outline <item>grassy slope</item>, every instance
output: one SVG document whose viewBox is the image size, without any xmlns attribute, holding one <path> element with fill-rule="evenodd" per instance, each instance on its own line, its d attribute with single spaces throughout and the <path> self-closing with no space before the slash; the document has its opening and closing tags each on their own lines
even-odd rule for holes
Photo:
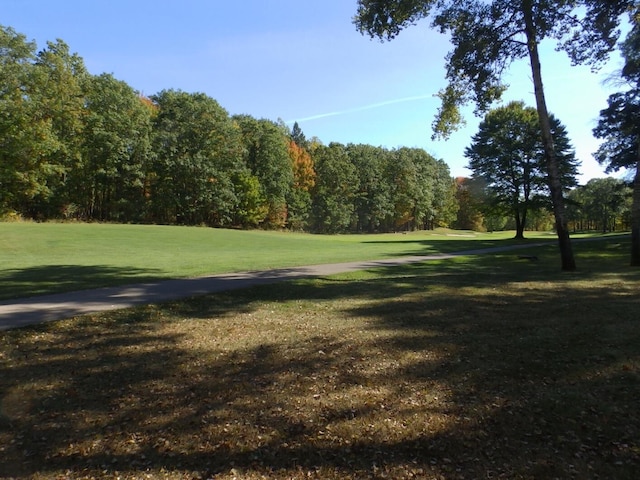
<svg viewBox="0 0 640 480">
<path fill-rule="evenodd" d="M 441 231 L 406 234 L 325 236 L 259 231 L 240 231 L 204 228 L 136 225 L 0 223 L 0 300 L 10 298 L 169 278 L 186 277 L 236 271 L 258 270 L 278 267 L 384 258 L 402 255 L 420 255 L 511 243 L 510 233 L 478 234 Z M 541 237 L 552 240 L 553 236 L 546 234 Z"/>
<path fill-rule="evenodd" d="M 190 300 L 83 317 L 0 334 L 0 476 L 33 479 L 76 478 L 356 479 L 595 478 L 636 479 L 640 466 L 640 326 L 638 322 L 640 271 L 628 268 L 628 240 L 576 244 L 581 271 L 569 274 L 558 271 L 556 247 L 537 248 L 538 262 L 521 261 L 512 253 L 460 258 L 249 289 Z"/>
</svg>

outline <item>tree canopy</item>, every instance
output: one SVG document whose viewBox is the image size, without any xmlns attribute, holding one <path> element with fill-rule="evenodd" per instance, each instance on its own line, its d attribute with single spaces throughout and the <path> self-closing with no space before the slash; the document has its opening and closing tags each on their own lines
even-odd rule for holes
<svg viewBox="0 0 640 480">
<path fill-rule="evenodd" d="M 406 27 L 414 25 L 423 19 L 430 19 L 432 28 L 449 35 L 453 47 L 446 59 L 446 77 L 449 85 L 440 93 L 442 105 L 434 123 L 434 134 L 446 137 L 459 126 L 463 119 L 459 111 L 460 106 L 474 101 L 477 113 L 485 113 L 507 88 L 502 76 L 513 61 L 529 57 L 531 48 L 545 39 L 555 40 L 559 48 L 566 51 L 574 64 L 592 64 L 596 67 L 606 60 L 616 44 L 620 17 L 633 4 L 633 0 L 600 1 L 594 0 L 567 0 L 559 2 L 552 0 L 464 0 L 359 0 L 354 22 L 361 32 L 381 39 L 392 40 Z"/>
<path fill-rule="evenodd" d="M 513 61 L 527 57 L 530 63 L 542 139 L 563 269 L 572 271 L 576 267 L 568 231 L 561 178 L 544 92 L 538 46 L 543 39 L 555 40 L 559 49 L 566 51 L 574 64 L 585 63 L 596 67 L 606 60 L 616 45 L 620 16 L 634 4 L 634 0 L 567 0 L 563 1 L 541 0 L 388 0 L 359 0 L 354 22 L 360 31 L 374 37 L 390 40 L 397 36 L 403 28 L 429 17 L 432 27 L 448 35 L 453 47 L 446 59 L 446 78 L 449 84 L 439 93 L 442 103 L 433 125 L 434 135 L 445 138 L 463 122 L 459 107 L 474 101 L 477 114 L 485 113 L 507 88 L 503 81 L 503 75 Z"/>
<path fill-rule="evenodd" d="M 604 233 L 620 230 L 628 230 L 630 225 L 631 203 L 632 190 L 623 180 L 610 177 L 606 178 L 595 178 L 590 180 L 584 185 L 578 187 L 571 191 L 568 197 L 571 201 L 569 208 L 570 212 L 570 217 L 575 229 L 583 231 L 595 230 Z"/>
<path fill-rule="evenodd" d="M 604 139 L 598 150 L 594 155 L 599 163 L 607 165 L 607 171 L 616 171 L 625 168 L 635 172 L 631 229 L 632 227 L 631 265 L 640 267 L 640 5 L 630 16 L 632 27 L 626 39 L 621 46 L 621 50 L 625 63 L 620 76 L 626 83 L 628 90 L 612 94 L 608 99 L 608 107 L 600 112 L 599 124 L 593 129 L 594 137 Z"/>
<path fill-rule="evenodd" d="M 407 228 L 424 228 L 447 223 L 449 217 L 441 206 L 453 204 L 448 166 L 420 149 L 389 149 L 367 145 L 323 144 L 316 139 L 308 140 L 296 122 L 291 129 L 279 121 L 257 119 L 249 115 L 230 115 L 216 100 L 205 94 L 168 89 L 146 97 L 110 74 L 91 75 L 86 69 L 82 58 L 61 41 L 51 42 L 36 54 L 36 45 L 10 28 L 0 28 L 0 218 L 16 216 L 41 220 L 62 218 L 95 221 L 141 222 L 243 228 L 285 228 L 318 232 L 393 231 L 399 224 Z M 415 172 L 410 193 L 397 187 L 399 178 L 391 167 L 401 157 L 405 170 Z M 404 202 L 409 195 L 414 221 L 405 225 L 406 210 L 398 207 L 399 220 L 393 207 Z"/>
<path fill-rule="evenodd" d="M 516 238 L 523 238 L 527 222 L 527 215 L 533 209 L 546 206 L 549 188 L 539 124 L 536 108 L 525 106 L 524 102 L 512 102 L 507 105 L 489 111 L 480 124 L 478 133 L 473 136 L 471 145 L 465 150 L 465 155 L 469 160 L 468 168 L 472 171 L 474 176 L 482 178 L 491 192 L 494 203 L 512 213 L 516 227 Z M 556 117 L 550 116 L 557 157 L 561 158 L 562 183 L 567 189 L 576 185 L 577 162 L 565 128 Z"/>
<path fill-rule="evenodd" d="M 369 145 L 332 143 L 326 146 L 315 137 L 308 141 L 297 122 L 290 130 L 284 123 L 242 115 L 230 115 L 216 100 L 205 94 L 168 89 L 146 97 L 110 74 L 91 75 L 86 69 L 82 58 L 60 40 L 47 43 L 45 48 L 37 52 L 36 45 L 10 28 L 0 28 L 0 218 L 16 216 L 41 220 L 62 218 L 94 221 L 143 222 L 242 228 L 287 228 L 321 233 L 342 232 L 382 232 L 450 226 L 455 221 L 459 203 L 456 199 L 457 188 L 445 162 L 418 148 L 388 148 Z M 554 153 L 563 167 L 560 141 L 558 137 Z M 564 179 L 563 188 L 572 184 Z"/>
</svg>

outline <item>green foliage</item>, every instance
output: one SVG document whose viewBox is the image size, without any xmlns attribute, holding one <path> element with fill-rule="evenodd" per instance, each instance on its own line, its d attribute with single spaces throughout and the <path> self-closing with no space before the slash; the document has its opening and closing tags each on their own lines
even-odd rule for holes
<svg viewBox="0 0 640 480">
<path fill-rule="evenodd" d="M 146 107 L 134 90 L 125 83 L 116 79 L 111 75 L 103 74 L 88 78 L 85 107 L 87 111 L 85 130 L 83 136 L 83 167 L 72 172 L 76 182 L 73 200 L 81 206 L 82 218 L 88 218 L 111 221 L 141 221 L 144 217 L 145 211 L 139 207 L 145 203 L 145 195 L 146 174 L 150 168 L 151 111 Z"/>
<path fill-rule="evenodd" d="M 456 197 L 456 185 L 454 180 L 450 175 L 449 167 L 443 160 L 437 160 L 435 163 L 433 202 L 429 216 L 427 217 L 425 226 L 428 228 L 445 227 L 451 226 L 455 221 L 459 207 Z"/>
<path fill-rule="evenodd" d="M 233 180 L 238 198 L 238 204 L 235 210 L 235 214 L 233 224 L 245 227 L 254 228 L 259 226 L 263 223 L 269 212 L 266 200 L 262 192 L 259 179 L 247 170 L 244 170 L 237 173 Z"/>
<path fill-rule="evenodd" d="M 536 209 L 529 212 L 528 219 L 529 229 L 533 231 L 544 232 L 548 232 L 553 230 L 554 226 L 554 221 L 553 214 L 547 209 Z"/>
<path fill-rule="evenodd" d="M 446 137 L 462 123 L 459 107 L 471 101 L 475 102 L 478 114 L 487 111 L 493 102 L 500 98 L 506 87 L 502 82 L 502 76 L 512 61 L 528 57 L 532 39 L 536 44 L 547 38 L 556 40 L 560 48 L 566 51 L 574 63 L 589 63 L 596 66 L 605 61 L 609 52 L 613 50 L 618 33 L 616 29 L 621 16 L 634 1 L 630 0 L 607 1 L 577 0 L 560 2 L 548 0 L 531 0 L 523 2 L 510 0 L 478 1 L 398 0 L 381 2 L 376 0 L 359 0 L 354 22 L 360 33 L 391 41 L 405 28 L 425 19 L 430 19 L 432 27 L 449 36 L 453 47 L 446 59 L 448 86 L 439 94 L 443 104 L 434 123 L 435 135 Z M 526 17 L 529 13 L 535 30 L 535 38 L 527 38 Z"/>
<path fill-rule="evenodd" d="M 268 207 L 266 216 L 264 220 L 267 227 L 276 228 L 284 227 L 286 220 L 286 199 L 289 195 L 294 181 L 291 160 L 289 155 L 288 146 L 289 139 L 276 123 L 265 119 L 257 120 L 247 115 L 232 117 L 241 130 L 244 149 L 244 160 L 246 165 L 252 173 L 260 182 L 262 192 Z"/>
<path fill-rule="evenodd" d="M 430 18 L 432 27 L 447 35 L 454 47 L 446 57 L 446 77 L 449 84 L 439 93 L 442 103 L 433 125 L 435 136 L 448 137 L 461 123 L 460 107 L 474 101 L 477 114 L 486 112 L 493 102 L 500 99 L 506 87 L 502 81 L 503 75 L 513 61 L 528 58 L 530 64 L 555 219 L 563 270 L 573 271 L 576 267 L 568 232 L 559 160 L 555 156 L 551 127 L 545 99 L 538 46 L 545 39 L 555 40 L 559 49 L 566 51 L 574 64 L 587 63 L 595 68 L 605 60 L 614 47 L 619 33 L 617 29 L 622 14 L 637 3 L 633 0 L 576 0 L 559 2 L 551 0 L 494 0 L 489 2 L 480 0 L 398 0 L 383 2 L 375 0 L 359 0 L 355 23 L 360 32 L 383 39 L 392 39 L 404 28 L 422 19 Z"/>
<path fill-rule="evenodd" d="M 394 152 L 394 159 L 387 165 L 389 178 L 392 183 L 392 196 L 394 203 L 396 227 L 400 229 L 433 228 L 437 226 L 449 226 L 455 218 L 455 210 L 458 206 L 455 202 L 454 185 L 447 166 L 436 160 L 422 149 L 400 148 Z"/>
<path fill-rule="evenodd" d="M 332 143 L 328 146 L 319 146 L 314 153 L 314 158 L 317 175 L 317 180 L 313 190 L 312 223 L 314 230 L 320 233 L 341 233 L 349 231 L 353 221 L 354 207 L 353 201 L 357 194 L 359 186 L 356 170 L 348 155 L 345 147 L 337 143 Z"/>
<path fill-rule="evenodd" d="M 605 139 L 594 156 L 602 164 L 607 164 L 607 171 L 616 171 L 624 167 L 636 173 L 633 184 L 633 198 L 631 218 L 632 241 L 631 248 L 631 265 L 640 267 L 640 7 L 637 3 L 630 17 L 632 28 L 621 47 L 621 51 L 625 61 L 621 76 L 629 85 L 629 90 L 611 95 L 608 100 L 608 107 L 600 112 L 600 119 L 594 131 L 595 137 Z"/>
<path fill-rule="evenodd" d="M 303 132 L 298 123 L 299 122 L 294 122 L 290 135 L 290 139 L 294 142 L 300 147 L 305 149 L 309 149 L 309 143 L 306 138 Z"/>
<path fill-rule="evenodd" d="M 242 149 L 239 133 L 227 113 L 216 101 L 202 93 L 192 94 L 180 91 L 165 90 L 151 98 L 160 107 L 154 122 L 154 139 L 155 158 L 154 171 L 157 177 L 150 187 L 154 214 L 157 221 L 191 225 L 200 224 L 223 226 L 231 223 L 237 198 L 232 180 L 234 173 L 242 171 Z"/>
<path fill-rule="evenodd" d="M 34 97 L 37 108 L 37 120 L 50 124 L 50 131 L 56 142 L 56 149 L 41 159 L 46 162 L 47 170 L 45 181 L 48 194 L 37 207 L 45 217 L 53 217 L 59 214 L 66 204 L 72 201 L 71 190 L 75 187 L 72 173 L 82 168 L 83 159 L 81 149 L 86 117 L 84 86 L 88 75 L 82 59 L 76 53 L 71 53 L 68 46 L 60 40 L 54 42 L 47 42 L 47 48 L 38 53 L 34 66 Z"/>
<path fill-rule="evenodd" d="M 0 211 L 17 211 L 29 216 L 37 214 L 36 204 L 47 201 L 53 193 L 49 181 L 64 170 L 50 158 L 61 146 L 53 128 L 53 120 L 45 115 L 42 89 L 43 85 L 44 69 L 35 67 L 35 44 L 26 41 L 24 35 L 18 34 L 12 29 L 1 27 L 0 32 L 0 165 Z"/>
<path fill-rule="evenodd" d="M 287 227 L 296 231 L 301 231 L 308 228 L 312 202 L 311 191 L 316 181 L 316 174 L 313 160 L 307 148 L 301 146 L 293 139 L 289 141 L 288 152 L 291 162 L 293 177 L 293 184 L 287 199 Z M 308 144 L 301 132 L 298 136 L 298 141 L 303 141 Z"/>
<path fill-rule="evenodd" d="M 600 117 L 597 125 L 593 132 L 595 137 L 605 140 L 594 155 L 598 162 L 607 166 L 607 171 L 617 171 L 623 168 L 635 169 L 637 165 L 640 146 L 640 88 L 613 94 L 608 99 L 608 107 L 600 112 Z"/>
<path fill-rule="evenodd" d="M 622 78 L 631 84 L 636 86 L 640 85 L 640 5 L 636 5 L 635 10 L 631 10 L 630 21 L 632 27 L 624 42 L 620 46 L 620 50 L 625 61 L 621 74 Z"/>
<path fill-rule="evenodd" d="M 631 207 L 632 189 L 622 180 L 610 177 L 591 179 L 586 185 L 577 187 L 569 193 L 570 204 L 569 213 L 574 230 L 581 231 L 595 230 L 603 233 L 629 229 L 631 221 Z"/>
<path fill-rule="evenodd" d="M 640 20 L 633 20 L 632 29 L 620 48 L 625 61 L 620 77 L 630 86 L 628 90 L 610 95 L 608 102 L 608 107 L 600 112 L 600 118 L 598 124 L 593 131 L 595 137 L 605 140 L 594 155 L 598 162 L 607 166 L 607 171 L 617 171 L 623 168 L 635 169 L 640 161 Z"/>
<path fill-rule="evenodd" d="M 293 188 L 290 193 L 287 202 L 287 227 L 293 231 L 307 231 L 309 226 L 309 222 L 311 214 L 312 200 L 311 192 L 307 190 Z"/>
<path fill-rule="evenodd" d="M 333 143 L 330 147 L 319 146 L 314 151 L 318 180 L 312 193 L 314 204 L 315 231 L 325 232 L 342 232 L 347 226 L 350 231 L 367 232 L 384 232 L 402 230 L 430 229 L 440 226 L 448 226 L 454 221 L 458 206 L 455 197 L 455 187 L 447 165 L 443 162 L 435 159 L 422 149 L 412 148 L 401 148 L 393 150 L 365 145 L 344 145 Z M 347 162 L 345 168 L 348 175 L 342 179 L 341 173 L 334 171 L 343 162 Z M 343 213 L 326 216 L 326 212 L 341 210 Z M 327 203 L 327 195 L 337 198 Z M 339 226 L 331 226 L 333 221 L 339 221 Z M 328 182 L 325 176 L 333 177 Z"/>
<path fill-rule="evenodd" d="M 522 238 L 527 224 L 527 217 L 531 210 L 546 207 L 549 188 L 547 177 L 546 158 L 544 152 L 537 111 L 531 107 L 525 107 L 524 102 L 512 102 L 507 105 L 490 111 L 479 125 L 479 132 L 472 138 L 472 143 L 465 151 L 465 155 L 469 160 L 469 167 L 475 176 L 483 179 L 491 193 L 490 197 L 495 205 L 503 208 L 510 213 L 515 222 L 517 238 Z M 555 117 L 550 116 L 557 158 L 561 166 L 562 185 L 567 189 L 576 184 L 577 167 L 578 163 L 564 127 Z"/>
<path fill-rule="evenodd" d="M 72 219 L 115 222 L 141 222 L 302 230 L 321 232 L 387 232 L 398 228 L 417 229 L 448 225 L 454 220 L 457 206 L 448 166 L 420 149 L 404 148 L 393 150 L 365 145 L 324 145 L 315 138 L 307 140 L 297 123 L 291 130 L 282 123 L 243 115 L 230 116 L 214 99 L 202 93 L 164 90 L 147 99 L 110 74 L 90 75 L 81 60 L 63 41 L 51 42 L 37 54 L 35 45 L 9 28 L 0 29 L 0 215 L 4 213 L 35 219 Z"/>
<path fill-rule="evenodd" d="M 354 200 L 354 212 L 357 224 L 356 230 L 371 233 L 383 231 L 389 231 L 393 229 L 395 216 L 393 186 L 388 175 L 388 166 L 393 160 L 389 151 L 382 148 L 359 144 L 349 144 L 347 148 L 350 159 L 357 171 L 359 188 Z"/>
</svg>

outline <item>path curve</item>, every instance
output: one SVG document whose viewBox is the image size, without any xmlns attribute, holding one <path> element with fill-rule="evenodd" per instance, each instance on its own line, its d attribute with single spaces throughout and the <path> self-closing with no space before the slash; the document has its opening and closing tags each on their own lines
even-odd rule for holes
<svg viewBox="0 0 640 480">
<path fill-rule="evenodd" d="M 454 253 L 404 257 L 370 261 L 360 261 L 275 269 L 271 270 L 223 274 L 184 279 L 177 279 L 56 294 L 4 301 L 0 303 L 0 330 L 6 330 L 98 312 L 132 307 L 137 305 L 155 303 L 266 284 L 270 284 L 287 280 L 320 277 L 359 270 L 446 259 L 463 256 L 502 252 L 549 245 L 550 242 L 522 245 L 515 245 L 463 251 Z"/>
</svg>

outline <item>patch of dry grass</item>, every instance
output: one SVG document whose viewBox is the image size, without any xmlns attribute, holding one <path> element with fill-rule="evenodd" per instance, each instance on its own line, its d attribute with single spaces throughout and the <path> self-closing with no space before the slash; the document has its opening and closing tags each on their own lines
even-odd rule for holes
<svg viewBox="0 0 640 480">
<path fill-rule="evenodd" d="M 555 249 L 540 249 L 538 263 L 518 261 L 514 255 L 464 258 L 263 287 L 167 304 L 78 318 L 0 335 L 0 476 L 39 479 L 68 478 L 213 478 L 220 479 L 385 478 L 466 479 L 489 478 L 598 478 L 635 479 L 640 468 L 640 331 L 638 318 L 640 273 L 626 267 L 626 244 L 592 245 L 580 245 L 582 270 L 574 274 L 559 274 Z"/>
</svg>

